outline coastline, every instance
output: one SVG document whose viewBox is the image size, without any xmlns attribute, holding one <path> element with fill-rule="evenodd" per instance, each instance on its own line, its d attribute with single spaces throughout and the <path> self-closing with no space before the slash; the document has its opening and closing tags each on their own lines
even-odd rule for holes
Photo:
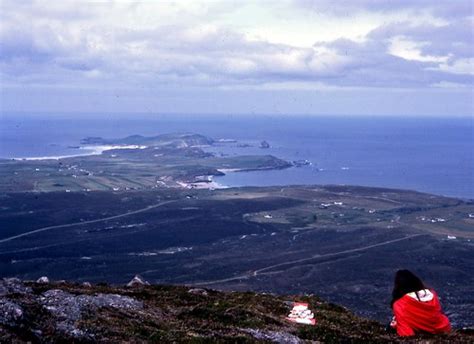
<svg viewBox="0 0 474 344">
<path fill-rule="evenodd" d="M 224 189 L 229 188 L 229 186 L 222 184 L 221 184 L 217 182 L 212 179 L 213 176 L 207 176 L 208 180 L 209 181 L 188 182 L 180 181 L 176 181 L 176 185 L 177 183 L 181 189 L 208 189 L 206 190 Z"/>
<path fill-rule="evenodd" d="M 100 155 L 104 152 L 109 150 L 124 149 L 144 149 L 148 146 L 132 145 L 92 145 L 90 146 L 81 146 L 77 149 L 82 150 L 89 150 L 89 152 L 75 154 L 56 156 L 27 157 L 18 157 L 10 158 L 10 160 L 23 161 L 31 161 L 52 160 L 58 160 L 68 158 L 80 157 L 96 155 Z"/>
</svg>

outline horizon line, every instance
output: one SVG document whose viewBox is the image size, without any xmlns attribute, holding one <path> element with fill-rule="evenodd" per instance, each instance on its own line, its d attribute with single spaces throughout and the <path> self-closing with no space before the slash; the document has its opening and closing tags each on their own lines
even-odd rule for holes
<svg viewBox="0 0 474 344">
<path fill-rule="evenodd" d="M 210 117 L 221 116 L 231 117 L 235 116 L 250 117 L 284 117 L 288 118 L 295 117 L 360 117 L 381 118 L 385 117 L 416 118 L 467 118 L 474 119 L 474 112 L 469 114 L 403 114 L 399 113 L 387 114 L 389 113 L 379 114 L 375 113 L 371 114 L 341 113 L 272 113 L 232 112 L 218 112 L 214 113 L 204 112 L 141 112 L 103 111 L 96 112 L 82 111 L 72 111 L 68 112 L 58 111 L 32 111 L 28 110 L 12 111 L 8 111 L 0 110 L 0 118 L 16 115 L 31 117 L 47 115 L 68 117 L 69 116 L 118 116 L 116 117 L 131 115 L 142 116 L 150 118 L 154 116 L 181 116 L 185 117 L 192 116 L 206 116 Z"/>
</svg>

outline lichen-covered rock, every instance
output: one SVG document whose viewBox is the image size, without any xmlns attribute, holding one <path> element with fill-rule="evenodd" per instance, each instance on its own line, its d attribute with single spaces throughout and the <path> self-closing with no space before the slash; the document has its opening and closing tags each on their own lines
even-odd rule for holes
<svg viewBox="0 0 474 344">
<path fill-rule="evenodd" d="M 5 299 L 0 297 L 0 324 L 11 326 L 17 325 L 21 320 L 23 316 L 23 309 L 17 304 L 11 301 Z"/>
<path fill-rule="evenodd" d="M 76 326 L 76 322 L 81 319 L 82 315 L 85 311 L 93 311 L 103 307 L 109 307 L 117 309 L 135 310 L 143 308 L 143 303 L 129 297 L 115 294 L 80 295 L 76 295 L 57 289 L 45 291 L 39 299 L 44 308 L 54 315 L 57 320 L 57 324 L 56 329 L 74 337 L 80 337 L 87 334 Z"/>
<path fill-rule="evenodd" d="M 80 319 L 82 310 L 84 306 L 79 303 L 76 296 L 61 290 L 54 289 L 46 291 L 40 298 L 40 301 L 44 308 L 50 312 L 57 319 L 56 328 L 58 330 L 74 337 L 84 336 L 84 333 L 75 326 L 75 322 Z"/>
<path fill-rule="evenodd" d="M 103 307 L 110 307 L 118 309 L 137 310 L 143 308 L 143 302 L 134 299 L 130 297 L 116 294 L 98 294 L 95 296 L 89 296 L 83 295 L 77 297 L 85 303 L 89 302 L 90 305 L 98 308 Z"/>
<path fill-rule="evenodd" d="M 31 288 L 25 286 L 22 281 L 16 278 L 5 278 L 0 280 L 0 296 L 4 296 L 8 294 L 20 294 L 31 293 Z"/>
<path fill-rule="evenodd" d="M 269 342 L 281 344 L 298 344 L 305 343 L 301 339 L 289 333 L 283 332 L 273 331 L 269 331 L 257 329 L 245 329 L 242 331 L 252 335 L 255 339 L 262 340 Z"/>
<path fill-rule="evenodd" d="M 77 300 L 76 296 L 62 290 L 53 289 L 47 291 L 40 296 L 40 301 L 45 308 L 56 316 L 60 318 L 67 318 L 78 319 L 80 315 L 81 308 Z"/>
</svg>

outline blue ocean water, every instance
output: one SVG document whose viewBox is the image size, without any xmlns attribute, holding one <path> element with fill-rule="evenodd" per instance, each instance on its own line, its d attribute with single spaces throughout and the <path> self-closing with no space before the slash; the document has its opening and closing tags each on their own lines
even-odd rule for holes
<svg viewBox="0 0 474 344">
<path fill-rule="evenodd" d="M 474 198 L 474 135 L 472 118 L 415 118 L 272 116 L 180 116 L 164 115 L 153 117 L 132 115 L 95 118 L 91 115 L 68 118 L 55 116 L 3 115 L 0 119 L 0 158 L 74 155 L 85 152 L 76 148 L 81 138 L 88 136 L 98 136 L 113 138 L 134 134 L 151 135 L 173 132 L 197 132 L 217 139 L 224 138 L 237 139 L 238 143 L 223 143 L 211 149 L 218 154 L 230 155 L 245 154 L 271 154 L 287 160 L 309 159 L 314 165 L 275 171 L 230 173 L 215 180 L 219 183 L 230 186 L 308 184 L 346 184 L 400 188 L 464 198 Z M 264 151 L 258 147 L 260 140 L 267 140 L 272 147 Z M 237 147 L 239 143 L 249 143 L 252 147 Z"/>
</svg>

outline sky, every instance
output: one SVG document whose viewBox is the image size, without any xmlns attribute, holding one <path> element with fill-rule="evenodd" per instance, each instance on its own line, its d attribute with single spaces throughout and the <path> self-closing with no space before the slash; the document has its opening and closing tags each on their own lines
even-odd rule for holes
<svg viewBox="0 0 474 344">
<path fill-rule="evenodd" d="M 418 0 L 301 0 L 151 1 L 70 1 L 0 0 L 0 114 L 17 113 L 88 113 L 99 114 L 130 113 L 153 114 L 165 113 L 188 114 L 278 114 L 405 116 L 474 116 L 474 14 L 471 0 L 436 1 Z"/>
</svg>

